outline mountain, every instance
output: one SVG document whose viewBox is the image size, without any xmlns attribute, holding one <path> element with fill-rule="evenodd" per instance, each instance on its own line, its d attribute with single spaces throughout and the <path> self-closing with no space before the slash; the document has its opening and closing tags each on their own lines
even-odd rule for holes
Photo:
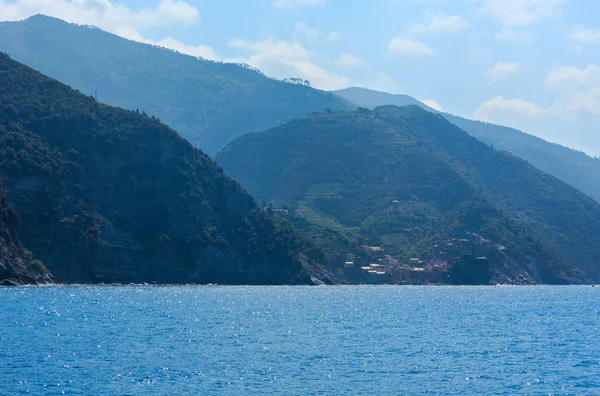
<svg viewBox="0 0 600 396">
<path fill-rule="evenodd" d="M 384 92 L 358 87 L 351 87 L 332 92 L 337 95 L 348 100 L 358 106 L 370 109 L 387 105 L 393 105 L 399 107 L 413 105 L 421 107 L 427 110 L 434 110 L 425 105 L 425 104 L 410 96 L 402 94 L 391 94 Z"/>
<path fill-rule="evenodd" d="M 315 111 L 351 109 L 355 106 L 338 96 L 303 85 L 283 82 L 266 77 L 258 71 L 241 65 L 209 61 L 181 54 L 171 50 L 127 40 L 95 28 L 80 26 L 49 17 L 38 15 L 23 21 L 0 23 L 0 49 L 15 59 L 88 95 L 96 95 L 100 102 L 157 116 L 194 145 L 213 155 L 235 137 L 249 131 L 266 129 L 295 118 L 301 118 Z"/>
<path fill-rule="evenodd" d="M 8 204 L 1 180 L 0 181 L 0 285 L 9 285 L 28 284 L 47 283 L 51 281 L 50 275 L 41 261 L 34 259 L 30 252 L 25 252 L 22 247 L 16 235 L 18 220 L 18 215 Z"/>
<path fill-rule="evenodd" d="M 392 105 L 399 106 L 416 105 L 444 116 L 447 120 L 456 125 L 471 135 L 497 149 L 509 152 L 529 162 L 540 170 L 556 177 L 577 188 L 600 202 L 600 159 L 591 157 L 582 152 L 567 148 L 544 140 L 512 128 L 471 120 L 432 109 L 415 99 L 406 95 L 397 95 L 356 87 L 336 91 L 335 93 L 359 106 L 371 109 L 379 106 Z"/>
<path fill-rule="evenodd" d="M 271 202 L 274 207 L 288 208 L 297 214 L 296 226 L 307 234 L 335 260 L 341 260 L 355 243 L 383 246 L 386 252 L 404 259 L 419 257 L 432 260 L 441 255 L 468 253 L 489 258 L 494 271 L 490 281 L 519 283 L 523 280 L 546 283 L 563 283 L 600 280 L 600 204 L 572 187 L 540 171 L 521 159 L 494 149 L 472 137 L 439 115 L 414 106 L 401 107 L 385 106 L 370 111 L 362 108 L 356 111 L 316 115 L 263 132 L 244 135 L 231 142 L 217 157 L 217 161 L 257 199 Z"/>
<path fill-rule="evenodd" d="M 0 171 L 11 205 L 21 217 L 19 232 L 21 242 L 43 262 L 58 282 L 130 282 L 260 284 L 310 283 L 312 257 L 323 256 L 290 227 L 258 207 L 254 200 L 220 169 L 210 158 L 153 117 L 105 105 L 0 54 Z"/>
</svg>

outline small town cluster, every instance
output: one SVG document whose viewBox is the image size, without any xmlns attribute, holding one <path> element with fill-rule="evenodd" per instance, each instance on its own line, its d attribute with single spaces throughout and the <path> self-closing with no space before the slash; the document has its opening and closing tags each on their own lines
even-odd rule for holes
<svg viewBox="0 0 600 396">
<path fill-rule="evenodd" d="M 404 263 L 386 253 L 382 247 L 361 245 L 356 248 L 354 253 L 348 253 L 344 262 L 335 269 L 335 275 L 357 283 L 376 284 L 438 284 L 452 283 L 451 268 L 472 268 L 467 271 L 472 276 L 479 272 L 484 275 L 489 264 L 488 257 L 471 254 L 457 253 L 466 249 L 453 249 L 459 245 L 465 246 L 471 240 L 451 238 L 440 245 L 435 245 L 435 258 L 426 262 L 415 256 Z M 479 242 L 484 242 L 501 252 L 505 250 L 504 246 L 492 243 L 479 235 L 471 234 Z"/>
<path fill-rule="evenodd" d="M 397 259 L 386 253 L 383 248 L 371 246 L 360 246 L 359 250 L 355 253 L 348 253 L 343 264 L 335 269 L 336 275 L 355 281 L 362 283 L 375 284 L 417 284 L 446 283 L 446 279 L 448 270 L 448 262 L 440 260 L 433 260 L 425 263 L 419 258 L 410 258 L 407 263 L 402 263 Z"/>
<path fill-rule="evenodd" d="M 335 275 L 341 280 L 364 284 L 444 284 L 460 282 L 473 282 L 477 284 L 485 281 L 490 263 L 486 253 L 493 252 L 504 252 L 507 248 L 474 232 L 466 232 L 460 237 L 450 237 L 432 246 L 433 258 L 424 260 L 418 257 L 414 257 L 401 260 L 391 254 L 386 254 L 384 248 L 379 246 L 357 245 L 352 251 L 345 254 L 345 259 L 341 258 L 333 261 L 338 263 L 334 270 Z M 290 210 L 283 208 L 278 209 L 270 208 L 265 205 L 265 210 L 270 210 L 279 216 L 286 217 L 290 216 Z M 297 209 L 292 212 L 294 218 L 304 217 L 301 209 Z M 398 199 L 392 201 L 398 204 Z"/>
</svg>

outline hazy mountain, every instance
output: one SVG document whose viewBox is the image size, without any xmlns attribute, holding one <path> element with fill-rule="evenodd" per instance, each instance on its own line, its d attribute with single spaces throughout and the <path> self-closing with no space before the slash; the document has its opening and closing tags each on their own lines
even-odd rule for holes
<svg viewBox="0 0 600 396">
<path fill-rule="evenodd" d="M 336 94 L 350 101 L 358 106 L 371 109 L 376 107 L 388 105 L 401 106 L 415 105 L 428 110 L 434 110 L 411 96 L 400 94 L 391 94 L 384 92 L 358 87 L 351 87 L 342 90 L 332 91 Z"/>
<path fill-rule="evenodd" d="M 272 284 L 309 282 L 310 256 L 320 258 L 319 253 L 298 233 L 260 209 L 252 198 L 221 170 L 210 158 L 153 117 L 105 105 L 0 54 L 0 172 L 11 204 L 21 217 L 19 232 L 22 243 L 43 261 L 58 282 L 123 282 Z"/>
<path fill-rule="evenodd" d="M 51 281 L 50 275 L 44 266 L 39 260 L 35 260 L 31 254 L 24 251 L 17 236 L 18 215 L 8 204 L 1 180 L 0 181 L 0 285 L 6 284 L 7 285 L 28 284 L 45 283 Z"/>
<path fill-rule="evenodd" d="M 451 122 L 478 139 L 500 150 L 506 151 L 526 160 L 539 169 L 564 181 L 579 189 L 600 202 L 600 159 L 590 157 L 584 153 L 555 144 L 511 128 L 467 119 L 442 112 L 438 112 Z M 396 95 L 355 87 L 334 92 L 361 107 L 372 108 L 379 106 L 390 105 L 402 106 L 409 105 L 417 105 L 430 111 L 437 112 L 412 97 L 405 95 Z"/>
<path fill-rule="evenodd" d="M 258 71 L 238 65 L 213 62 L 181 54 L 170 50 L 130 41 L 94 28 L 80 26 L 45 16 L 35 16 L 23 21 L 0 23 L 0 49 L 15 59 L 88 95 L 96 95 L 100 102 L 155 115 L 195 145 L 210 154 L 215 153 L 233 138 L 249 131 L 267 129 L 289 120 L 327 109 L 336 110 L 351 109 L 355 106 L 333 94 L 302 85 L 288 83 L 268 78 Z"/>
<path fill-rule="evenodd" d="M 346 248 L 356 242 L 381 245 L 389 252 L 404 258 L 413 257 L 433 258 L 454 239 L 469 241 L 460 249 L 457 245 L 450 250 L 457 254 L 464 250 L 490 259 L 494 269 L 493 281 L 518 283 L 524 280 L 552 283 L 600 280 L 600 204 L 572 187 L 540 171 L 521 159 L 493 149 L 472 137 L 439 115 L 412 106 L 402 107 L 387 106 L 369 110 L 316 115 L 263 132 L 247 134 L 236 139 L 218 155 L 217 161 L 259 200 L 271 201 L 274 206 L 300 210 L 296 225 L 334 257 L 340 258 Z"/>
</svg>

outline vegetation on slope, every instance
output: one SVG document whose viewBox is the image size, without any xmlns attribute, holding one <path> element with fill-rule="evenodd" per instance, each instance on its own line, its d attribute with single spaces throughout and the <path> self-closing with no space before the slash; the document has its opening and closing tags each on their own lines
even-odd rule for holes
<svg viewBox="0 0 600 396">
<path fill-rule="evenodd" d="M 265 132 L 244 135 L 235 140 L 217 157 L 217 161 L 259 200 L 271 201 L 274 206 L 302 207 L 307 202 L 329 222 L 316 222 L 304 216 L 303 220 L 327 233 L 309 233 L 322 247 L 333 235 L 370 244 L 381 244 L 389 252 L 405 258 L 417 255 L 433 259 L 439 252 L 435 245 L 451 239 L 469 239 L 478 243 L 469 249 L 492 259 L 496 279 L 514 279 L 521 274 L 539 282 L 574 282 L 580 279 L 600 279 L 598 260 L 600 256 L 600 205 L 568 185 L 539 171 L 524 161 L 505 153 L 496 151 L 473 138 L 440 116 L 412 106 L 402 108 L 387 106 L 371 111 L 362 109 L 352 112 L 318 115 L 284 125 Z"/>
<path fill-rule="evenodd" d="M 17 231 L 18 215 L 8 204 L 1 180 L 0 181 L 0 285 L 8 285 L 29 284 L 46 283 L 51 281 L 51 277 L 43 264 L 38 260 L 34 259 L 30 252 L 25 252 L 22 247 L 16 235 Z"/>
<path fill-rule="evenodd" d="M 342 110 L 354 108 L 352 104 L 331 93 L 320 91 L 304 85 L 292 84 L 268 78 L 256 70 L 238 65 L 209 61 L 185 55 L 166 49 L 130 41 L 97 29 L 67 23 L 57 19 L 38 15 L 24 21 L 0 23 L 0 49 L 15 59 L 88 95 L 97 94 L 98 101 L 127 109 L 137 109 L 158 117 L 197 147 L 212 155 L 237 136 L 247 132 L 269 128 L 289 120 L 327 109 Z"/>
<path fill-rule="evenodd" d="M 153 117 L 100 104 L 91 97 L 83 95 L 0 54 L 0 174 L 9 192 L 9 200 L 21 217 L 20 235 L 22 243 L 41 259 L 59 282 L 122 282 L 279 284 L 284 283 L 307 282 L 308 255 L 319 258 L 319 254 L 291 228 L 264 212 L 246 192 L 208 157 Z"/>
<path fill-rule="evenodd" d="M 473 136 L 499 150 L 506 151 L 529 162 L 536 167 L 544 172 L 554 176 L 575 187 L 600 202 L 600 158 L 592 158 L 584 153 L 561 146 L 511 128 L 467 119 L 450 114 L 437 111 L 426 106 L 417 100 L 407 95 L 396 95 L 355 87 L 334 92 L 339 96 L 349 100 L 359 106 L 372 109 L 379 106 L 392 105 L 398 106 L 415 105 L 440 114 L 449 121 Z"/>
</svg>

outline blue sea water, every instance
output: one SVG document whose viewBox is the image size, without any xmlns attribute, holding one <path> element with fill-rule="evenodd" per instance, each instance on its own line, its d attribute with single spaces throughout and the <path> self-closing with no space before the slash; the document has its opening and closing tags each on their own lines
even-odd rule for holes
<svg viewBox="0 0 600 396">
<path fill-rule="evenodd" d="M 384 287 L 217 287 L 205 286 L 163 287 L 34 287 L 0 288 L 1 313 L 0 330 L 0 394 L 170 395 L 189 394 L 508 394 L 600 394 L 600 287 Z"/>
</svg>

